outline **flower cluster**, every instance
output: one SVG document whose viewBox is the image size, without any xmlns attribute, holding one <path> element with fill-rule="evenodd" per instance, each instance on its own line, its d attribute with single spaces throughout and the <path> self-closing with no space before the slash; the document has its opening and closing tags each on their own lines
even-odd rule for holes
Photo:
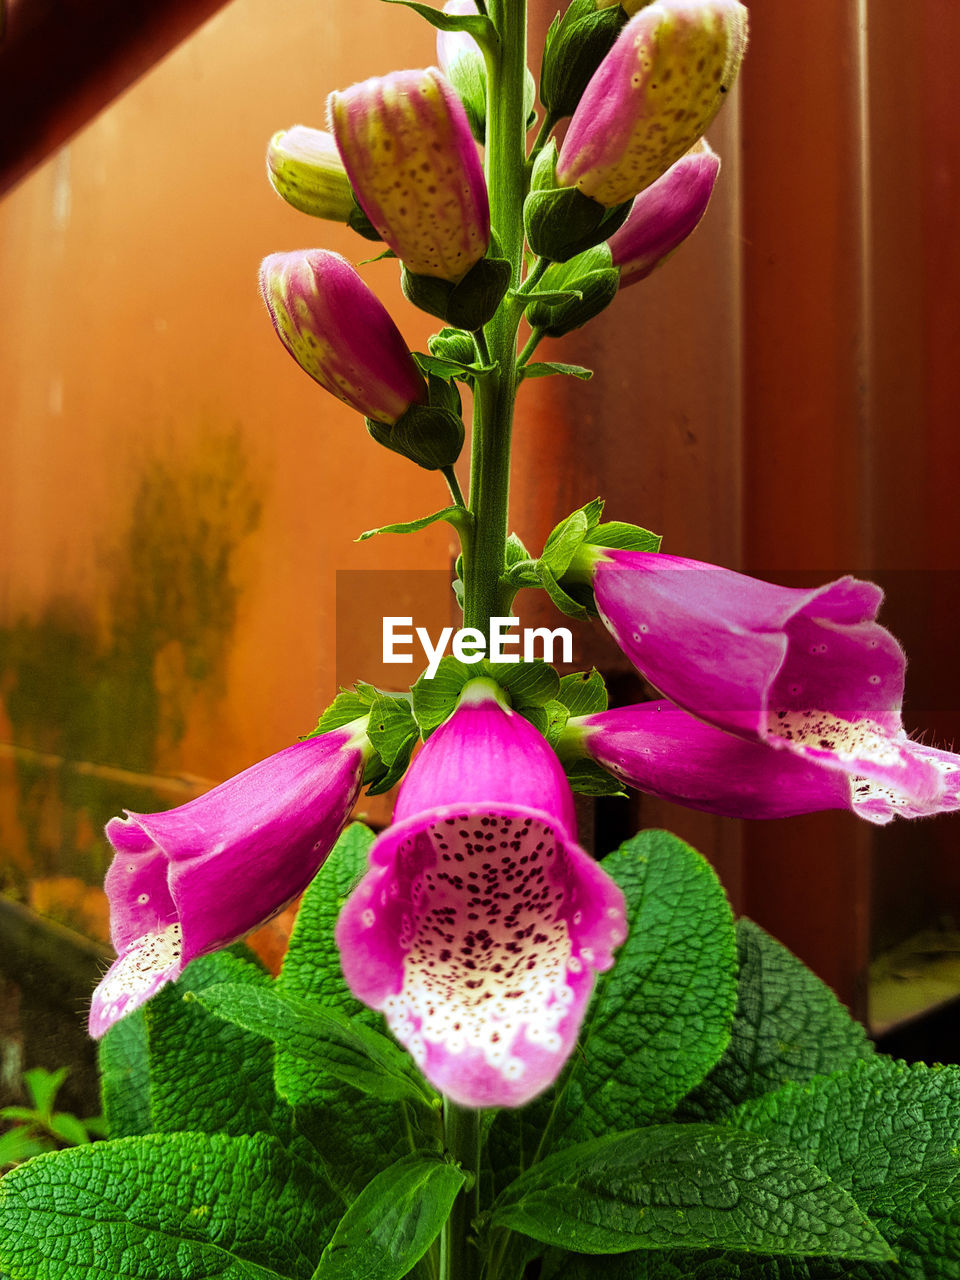
<svg viewBox="0 0 960 1280">
<path fill-rule="evenodd" d="M 785 589 L 699 562 L 638 550 L 605 548 L 579 512 L 582 538 L 552 573 L 545 548 L 539 581 L 557 601 L 583 591 L 623 651 L 661 696 L 656 701 L 573 717 L 551 738 L 487 675 L 466 682 L 442 720 L 422 725 L 425 741 L 400 786 L 392 821 L 372 845 L 368 870 L 345 905 L 335 931 L 345 977 L 355 996 L 379 1012 L 433 1085 L 462 1107 L 519 1106 L 548 1087 L 572 1052 L 597 973 L 609 968 L 627 931 L 623 895 L 605 871 L 579 846 L 567 766 L 590 760 L 632 787 L 713 812 L 762 819 L 844 807 L 876 824 L 960 808 L 960 757 L 909 740 L 901 718 L 905 661 L 900 645 L 876 620 L 880 590 L 850 577 L 813 589 Z M 302 213 L 346 223 L 399 258 L 406 296 L 447 323 L 426 356 L 412 353 L 385 308 L 345 258 L 324 248 L 272 254 L 261 265 L 260 288 L 280 342 L 314 381 L 365 417 L 372 437 L 427 467 L 451 472 L 464 436 L 456 379 L 475 391 L 475 405 L 511 397 L 539 337 L 575 328 L 665 261 L 704 216 L 721 164 L 703 137 L 732 84 L 746 44 L 746 10 L 735 0 L 656 0 L 623 5 L 576 0 L 548 42 L 541 85 L 545 127 L 522 166 L 530 187 L 515 214 L 535 261 L 523 279 L 519 236 L 513 262 L 500 257 L 479 150 L 487 125 L 487 60 L 498 41 L 490 19 L 468 0 L 447 0 L 435 67 L 375 78 L 330 95 L 327 133 L 301 126 L 274 135 L 267 168 L 276 191 Z M 351 812 L 384 723 L 350 719 L 284 750 L 177 810 L 112 820 L 106 830 L 116 854 L 106 880 L 117 959 L 95 993 L 89 1027 L 96 1036 L 178 976 L 186 962 L 242 936 L 296 896 L 319 870 Z M 513 320 L 509 346 L 490 352 L 491 321 L 505 297 Z M 448 474 L 456 506 L 439 513 L 468 534 L 480 523 Z M 480 394 L 498 359 L 507 365 L 507 396 Z M 402 775 L 410 752 L 381 759 L 385 787 Z M 546 138 L 565 113 L 573 115 L 561 148 Z M 533 332 L 518 363 L 516 333 L 523 314 Z M 491 574 L 500 589 L 512 584 L 501 555 Z"/>
</svg>

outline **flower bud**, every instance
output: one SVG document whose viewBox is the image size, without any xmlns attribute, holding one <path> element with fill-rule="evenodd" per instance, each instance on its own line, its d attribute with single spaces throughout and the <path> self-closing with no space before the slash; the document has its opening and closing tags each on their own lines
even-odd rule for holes
<svg viewBox="0 0 960 1280">
<path fill-rule="evenodd" d="M 593 0 L 572 0 L 562 17 L 558 14 L 547 33 L 540 75 L 540 99 L 551 117 L 557 121 L 573 113 L 587 85 L 603 59 L 613 46 L 624 20 L 616 1 L 610 6 L 595 4 Z"/>
<path fill-rule="evenodd" d="M 557 164 L 557 179 L 561 186 L 574 186 L 606 207 L 623 203 L 648 186 L 684 154 L 712 122 L 736 76 L 747 40 L 747 12 L 737 0 L 654 0 L 631 19 L 589 83 L 570 124 Z"/>
<path fill-rule="evenodd" d="M 303 213 L 345 223 L 355 208 L 351 186 L 332 134 L 298 125 L 290 129 L 276 133 L 269 144 L 267 152 L 267 173 L 272 186 L 287 203 Z"/>
<path fill-rule="evenodd" d="M 619 5 L 625 12 L 628 17 L 632 17 L 643 8 L 651 2 L 651 0 L 595 0 L 595 6 L 597 10 L 607 9 Z"/>
<path fill-rule="evenodd" d="M 475 39 L 467 33 L 460 31 L 453 32 L 437 31 L 437 59 L 440 68 L 458 94 L 464 107 L 474 138 L 480 143 L 484 142 L 486 115 L 486 68 L 482 52 Z M 442 9 L 443 14 L 473 16 L 478 13 L 474 0 L 447 0 Z"/>
<path fill-rule="evenodd" d="M 412 404 L 426 401 L 426 385 L 402 337 L 385 308 L 344 257 L 324 249 L 272 254 L 262 262 L 259 287 L 280 340 L 301 367 L 337 398 L 374 421 L 393 424 Z"/>
<path fill-rule="evenodd" d="M 330 124 L 357 199 L 379 234 L 411 272 L 457 282 L 486 254 L 490 236 L 488 198 L 478 155 L 463 105 L 448 81 L 436 68 L 400 72 L 368 80 L 329 97 Z"/>
<path fill-rule="evenodd" d="M 620 288 L 645 278 L 668 258 L 695 228 L 706 211 L 720 168 L 720 159 L 702 138 L 696 146 L 636 197 L 626 221 L 607 242 L 614 266 L 620 269 Z"/>
</svg>

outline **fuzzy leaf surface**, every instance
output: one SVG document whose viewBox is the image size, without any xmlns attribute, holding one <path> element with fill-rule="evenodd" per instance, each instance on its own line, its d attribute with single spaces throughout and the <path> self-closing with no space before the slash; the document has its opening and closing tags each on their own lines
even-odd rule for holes
<svg viewBox="0 0 960 1280">
<path fill-rule="evenodd" d="M 0 1264 L 13 1280 L 196 1280 L 309 1280 L 333 1227 L 331 1208 L 305 1166 L 268 1135 L 231 1137 L 220 1134 L 178 1133 L 149 1135 L 98 1143 L 43 1156 L 17 1168 L 0 1183 Z"/>
<path fill-rule="evenodd" d="M 680 1111 L 684 1118 L 717 1120 L 748 1099 L 770 1092 L 790 1081 L 805 1082 L 818 1075 L 831 1074 L 875 1053 L 863 1027 L 856 1023 L 832 991 L 795 956 L 752 921 L 743 918 L 736 923 L 739 970 L 737 1004 L 731 1039 L 721 1060 L 697 1089 L 683 1102 Z"/>
<path fill-rule="evenodd" d="M 791 1149 L 720 1126 L 690 1124 L 651 1126 L 586 1142 L 554 1154 L 524 1173 L 500 1196 L 492 1211 L 491 1224 L 508 1227 L 543 1242 L 584 1253 L 608 1254 L 640 1249 L 670 1249 L 681 1243 L 690 1248 L 728 1248 L 797 1257 L 822 1256 L 885 1261 L 892 1257 L 889 1247 L 851 1196 Z"/>
</svg>

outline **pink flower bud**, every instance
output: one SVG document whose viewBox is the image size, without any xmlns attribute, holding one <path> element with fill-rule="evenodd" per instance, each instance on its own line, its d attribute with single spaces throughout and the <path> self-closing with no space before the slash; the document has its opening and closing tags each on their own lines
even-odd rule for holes
<svg viewBox="0 0 960 1280">
<path fill-rule="evenodd" d="M 279 131 L 272 139 L 267 150 L 267 173 L 272 186 L 289 205 L 308 214 L 344 223 L 355 208 L 351 187 L 332 134 L 298 125 L 286 131 Z"/>
<path fill-rule="evenodd" d="M 703 139 L 635 198 L 628 218 L 607 243 L 611 252 L 613 266 L 620 268 L 620 288 L 643 279 L 664 262 L 693 231 L 706 211 L 720 168 L 720 159 Z"/>
<path fill-rule="evenodd" d="M 561 186 L 574 186 L 606 207 L 621 204 L 648 186 L 684 154 L 712 122 L 734 80 L 747 43 L 747 10 L 736 0 L 654 0 L 630 19 L 587 87 L 574 114 L 557 162 L 557 179 Z"/>
<path fill-rule="evenodd" d="M 329 97 L 330 124 L 357 199 L 380 236 L 413 273 L 458 282 L 487 251 L 490 231 L 488 198 L 478 155 L 463 105 L 446 78 L 435 68 L 394 73 L 384 78 L 373 78 Z"/>
<path fill-rule="evenodd" d="M 278 336 L 295 360 L 316 381 L 343 402 L 374 421 L 392 424 L 414 403 L 426 402 L 426 385 L 400 333 L 382 304 L 343 256 L 323 249 L 271 254 L 261 263 L 260 288 Z"/>
</svg>

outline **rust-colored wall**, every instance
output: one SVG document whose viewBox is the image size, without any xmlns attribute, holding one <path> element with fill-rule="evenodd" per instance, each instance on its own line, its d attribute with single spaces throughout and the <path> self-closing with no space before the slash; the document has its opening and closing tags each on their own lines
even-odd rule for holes
<svg viewBox="0 0 960 1280">
<path fill-rule="evenodd" d="M 356 419 L 302 376 L 272 336 L 254 284 L 261 255 L 316 242 L 360 258 L 371 248 L 344 230 L 312 222 L 280 203 L 263 179 L 263 149 L 273 130 L 298 122 L 322 125 L 327 91 L 368 75 L 433 61 L 432 33 L 408 11 L 368 0 L 233 1 L 0 204 L 0 384 L 5 390 L 0 459 L 0 877 L 7 892 L 96 936 L 103 933 L 101 824 L 122 805 L 145 808 L 176 802 L 303 733 L 341 679 L 373 669 L 380 637 L 360 631 L 336 644 L 336 572 L 353 608 L 362 570 L 444 568 L 452 550 L 444 525 L 409 538 L 353 544 L 362 528 L 423 514 L 445 501 L 441 482 L 370 443 Z M 950 103 L 960 17 L 952 0 L 929 0 L 904 29 L 901 5 L 865 2 L 809 0 L 803 5 L 755 4 L 743 82 L 710 135 L 724 162 L 719 189 L 703 227 L 667 266 L 554 352 L 597 369 L 591 384 L 540 380 L 523 388 L 517 423 L 516 527 L 533 548 L 569 509 L 603 492 L 609 513 L 662 531 L 668 551 L 812 581 L 850 569 L 881 571 L 889 591 L 888 620 L 911 644 L 909 723 L 960 741 L 955 655 L 952 579 L 960 550 L 953 511 L 957 467 L 955 299 L 960 289 L 954 218 L 960 141 Z M 844 814 L 750 827 L 643 801 L 598 815 L 601 833 L 639 822 L 672 825 L 715 860 L 736 902 L 800 951 L 849 1001 L 860 998 L 870 946 L 960 906 L 952 819 L 874 833 Z M 392 263 L 363 268 L 415 347 L 435 327 L 400 298 Z M 639 689 L 600 627 L 580 630 L 576 662 L 601 664 L 628 697 Z M 530 24 L 541 32 L 556 6 L 533 0 Z M 422 617 L 446 610 L 425 578 Z"/>
</svg>

